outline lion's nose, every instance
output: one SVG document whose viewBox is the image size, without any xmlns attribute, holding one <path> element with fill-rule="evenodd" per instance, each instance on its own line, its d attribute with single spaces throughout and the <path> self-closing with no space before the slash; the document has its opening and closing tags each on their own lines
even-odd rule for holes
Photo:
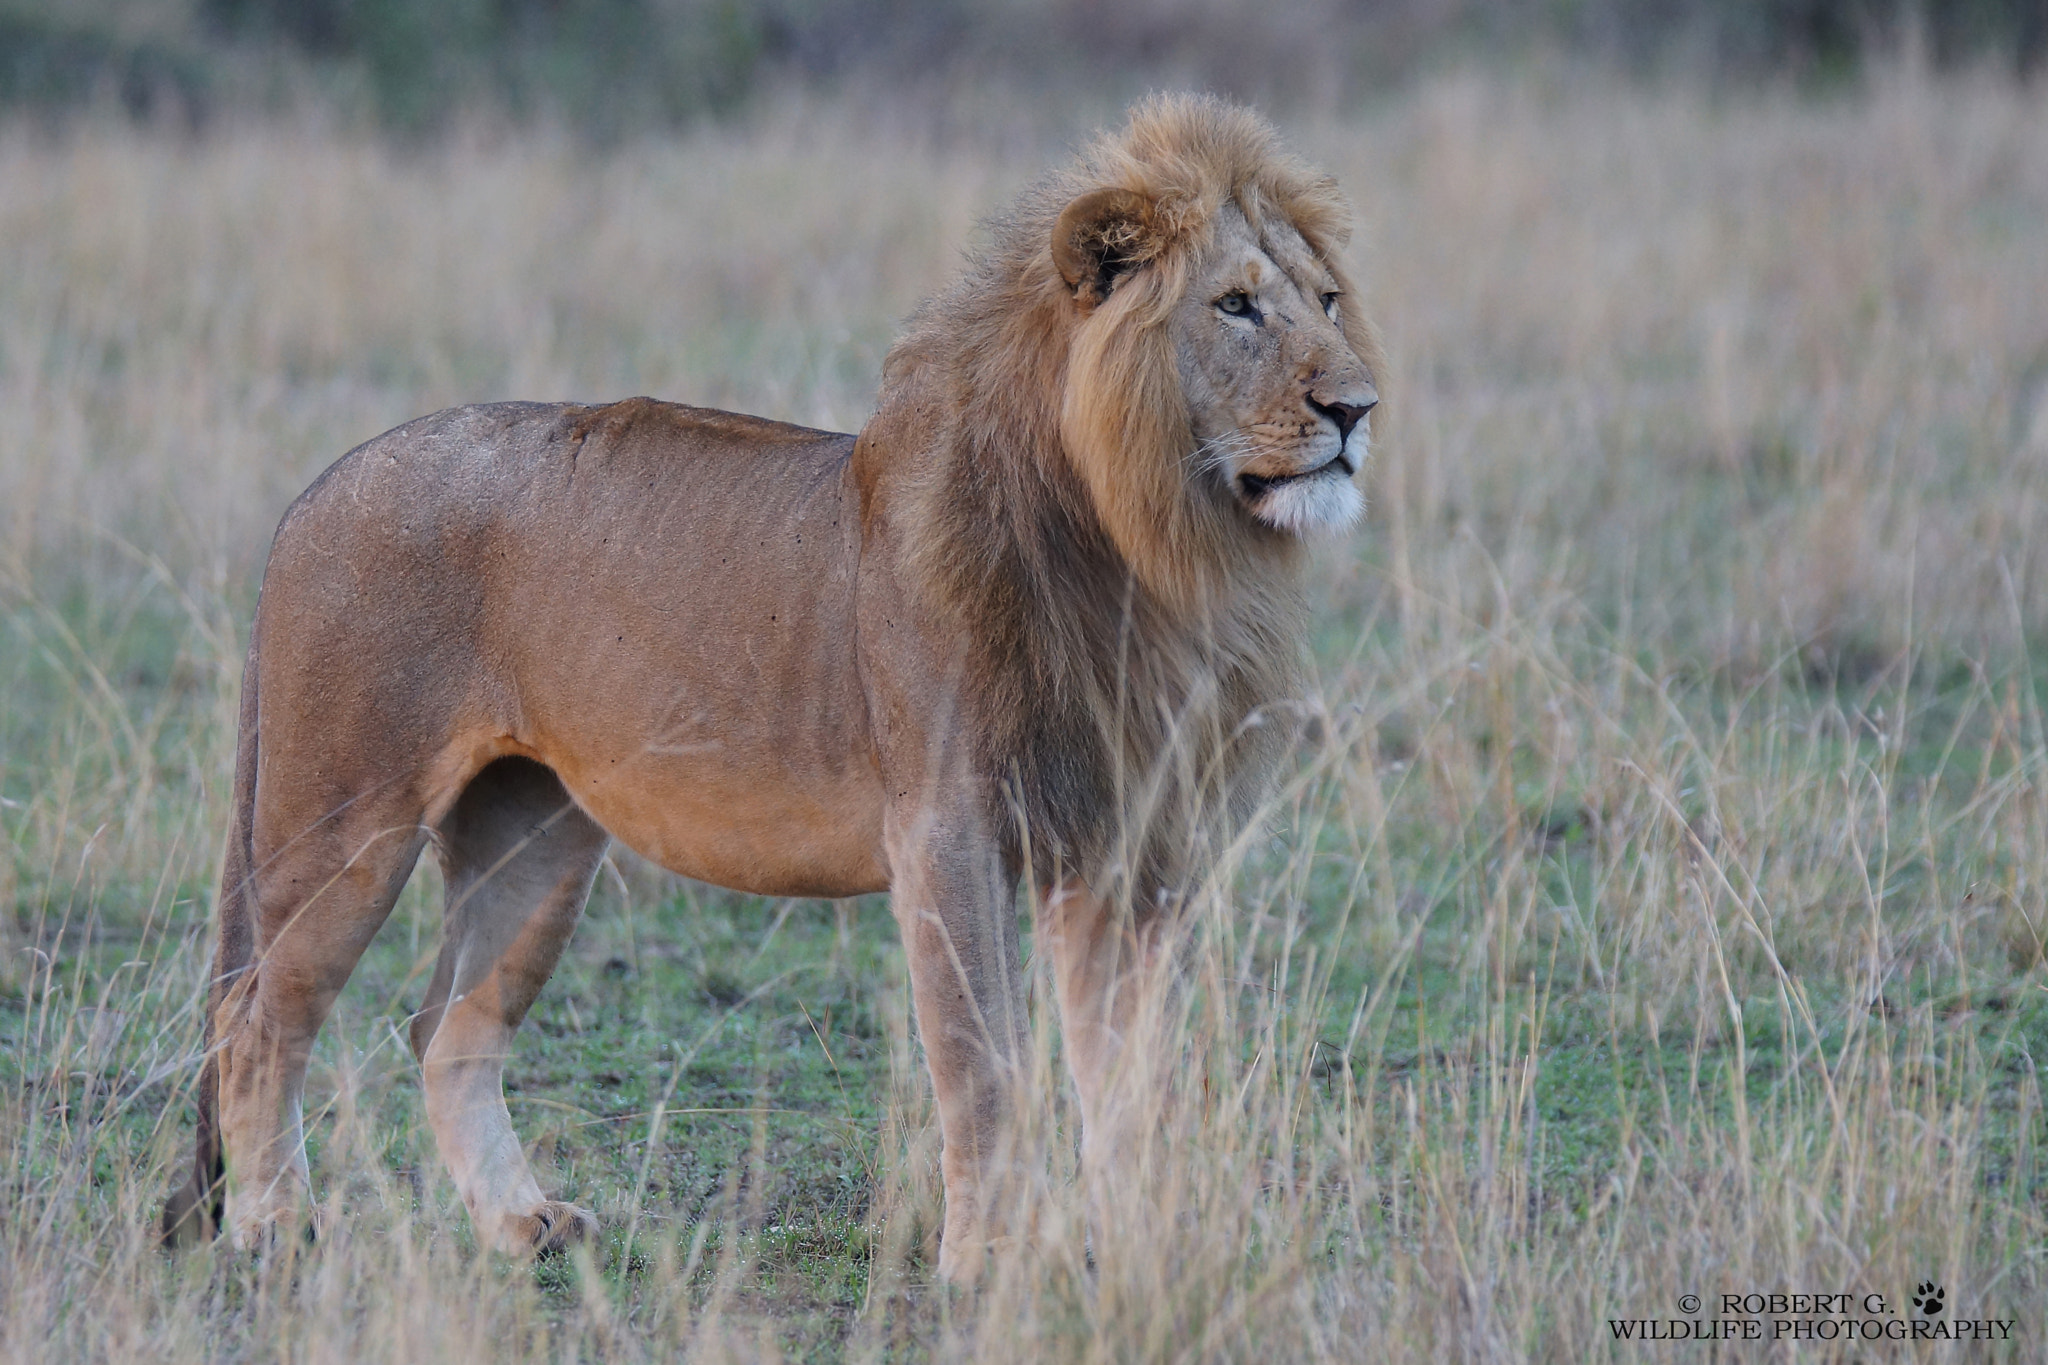
<svg viewBox="0 0 2048 1365">
<path fill-rule="evenodd" d="M 1308 398 L 1309 406 L 1318 413 L 1331 419 L 1337 427 L 1340 435 L 1340 442 L 1346 442 L 1358 421 L 1366 416 L 1378 403 L 1377 395 L 1369 388 L 1364 396 L 1355 401 L 1340 400 L 1328 402 L 1320 401 L 1311 394 Z"/>
</svg>

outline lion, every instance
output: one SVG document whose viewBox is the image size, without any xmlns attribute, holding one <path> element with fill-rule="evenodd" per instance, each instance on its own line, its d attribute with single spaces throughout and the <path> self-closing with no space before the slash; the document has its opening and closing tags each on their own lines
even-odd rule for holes
<svg viewBox="0 0 2048 1365">
<path fill-rule="evenodd" d="M 1166 937 L 1188 879 L 1254 812 L 1288 738 L 1277 718 L 1301 689 L 1307 541 L 1357 520 L 1381 353 L 1342 260 L 1349 210 L 1333 181 L 1286 153 L 1257 114 L 1210 97 L 1160 96 L 1022 198 L 951 288 L 922 308 L 886 359 L 877 409 L 857 436 L 639 398 L 603 405 L 503 403 L 452 409 L 405 424 L 343 455 L 283 515 L 264 575 L 245 668 L 193 1173 L 165 1207 L 165 1235 L 218 1234 L 259 1249 L 307 1214 L 301 1099 L 311 1043 L 426 846 L 445 869 L 444 945 L 411 1032 L 432 1133 L 484 1247 L 550 1252 L 598 1230 L 592 1213 L 542 1193 L 509 1118 L 500 1078 L 516 1030 L 559 960 L 612 838 L 679 875 L 771 897 L 892 896 L 942 1132 L 942 1276 L 972 1280 L 997 1236 L 1028 1039 L 1016 893 L 1028 874 L 1080 1109 L 1084 1160 L 1112 1154 L 1109 1085 Z"/>
</svg>

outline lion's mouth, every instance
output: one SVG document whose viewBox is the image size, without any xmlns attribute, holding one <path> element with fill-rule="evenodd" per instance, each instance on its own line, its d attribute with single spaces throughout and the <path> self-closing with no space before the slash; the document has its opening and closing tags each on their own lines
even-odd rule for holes
<svg viewBox="0 0 2048 1365">
<path fill-rule="evenodd" d="M 1350 478 L 1356 470 L 1345 454 L 1341 451 L 1329 460 L 1309 470 L 1293 474 L 1273 476 L 1264 476 L 1247 473 L 1239 476 L 1239 485 L 1248 501 L 1257 502 L 1276 489 L 1317 479 L 1337 470 L 1337 477 Z"/>
</svg>

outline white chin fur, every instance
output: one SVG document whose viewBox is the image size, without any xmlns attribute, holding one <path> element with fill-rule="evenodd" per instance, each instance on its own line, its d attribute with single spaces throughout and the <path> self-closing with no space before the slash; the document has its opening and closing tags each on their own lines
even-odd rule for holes
<svg viewBox="0 0 2048 1365">
<path fill-rule="evenodd" d="M 1260 519 L 1277 528 L 1299 535 L 1342 532 L 1356 523 L 1364 510 L 1364 499 L 1353 478 L 1332 474 L 1287 482 L 1272 488 L 1259 498 L 1252 509 Z"/>
</svg>

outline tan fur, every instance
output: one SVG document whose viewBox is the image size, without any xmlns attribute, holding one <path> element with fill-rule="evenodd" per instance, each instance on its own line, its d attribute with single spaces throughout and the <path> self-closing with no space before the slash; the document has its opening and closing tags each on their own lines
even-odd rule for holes
<svg viewBox="0 0 2048 1365">
<path fill-rule="evenodd" d="M 891 890 L 940 1113 L 947 1206 L 942 1271 L 969 1277 L 1004 1220 L 1014 1089 L 1027 1050 L 1014 888 L 1031 872 L 1093 1152 L 1114 1125 L 1103 1100 L 1142 999 L 1159 999 L 1166 910 L 1253 808 L 1282 742 L 1302 644 L 1301 533 L 1353 517 L 1378 352 L 1343 273 L 1344 208 L 1331 183 L 1284 155 L 1253 114 L 1215 101 L 1165 98 L 1140 105 L 1127 128 L 1030 193 L 952 290 L 926 308 L 888 360 L 877 413 L 857 438 L 638 399 L 599 408 L 516 403 L 456 410 L 408 424 L 349 453 L 308 490 L 281 523 L 251 637 L 195 1175 L 165 1210 L 168 1233 L 226 1225 L 240 1244 L 262 1243 L 303 1205 L 307 1185 L 298 1100 L 312 1038 L 424 846 L 432 842 L 448 876 L 444 949 L 412 1032 L 437 1141 L 485 1243 L 514 1251 L 559 1246 L 596 1226 L 587 1212 L 541 1197 L 505 1110 L 499 1077 L 513 1034 L 565 945 L 609 836 L 684 874 L 759 893 L 832 896 Z"/>
</svg>

